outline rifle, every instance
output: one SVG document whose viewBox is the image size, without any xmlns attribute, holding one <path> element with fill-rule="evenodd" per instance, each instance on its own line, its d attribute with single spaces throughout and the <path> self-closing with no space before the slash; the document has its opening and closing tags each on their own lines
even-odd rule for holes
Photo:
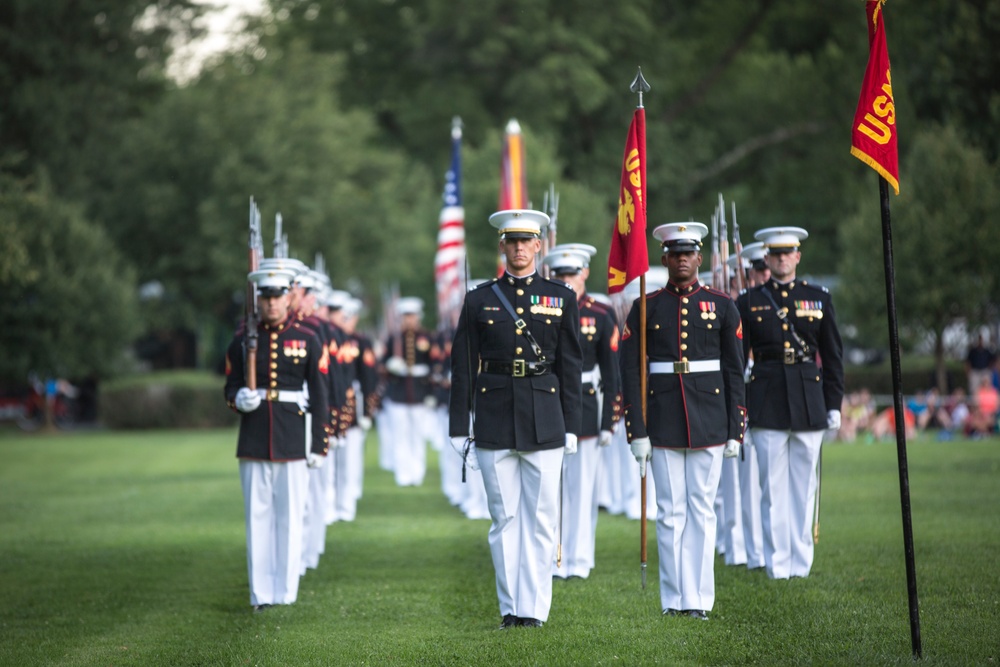
<svg viewBox="0 0 1000 667">
<path fill-rule="evenodd" d="M 557 224 L 559 200 L 559 195 L 554 189 L 554 184 L 550 183 L 549 189 L 543 196 L 543 211 L 549 215 L 550 221 L 546 233 L 542 239 L 542 250 L 536 265 L 540 266 L 544 277 L 549 278 L 551 273 L 550 268 L 541 261 L 548 254 L 549 250 L 557 245 Z"/>
<path fill-rule="evenodd" d="M 736 266 L 735 271 L 736 287 L 737 293 L 742 292 L 747 286 L 748 280 L 742 255 L 743 247 L 740 237 L 737 219 L 735 202 L 732 202 L 733 232 L 733 238 L 734 252 L 736 256 Z"/>
<path fill-rule="evenodd" d="M 245 323 L 246 343 L 245 376 L 246 386 L 252 390 L 256 390 L 257 386 L 256 373 L 256 361 L 258 346 L 258 331 L 259 319 L 257 287 L 254 281 L 248 279 L 245 306 Z M 263 255 L 259 210 L 251 196 L 250 203 L 248 245 L 248 266 L 250 274 L 257 271 Z"/>
<path fill-rule="evenodd" d="M 287 258 L 287 238 L 282 235 L 282 216 L 280 212 L 275 214 L 275 233 L 273 245 L 273 258 Z"/>
<path fill-rule="evenodd" d="M 719 220 L 718 209 L 712 215 L 711 219 L 712 225 L 712 246 L 711 261 L 712 287 L 716 289 L 721 289 L 721 271 L 720 260 L 721 248 L 719 240 Z"/>
<path fill-rule="evenodd" d="M 730 295 L 728 255 L 729 253 L 727 226 L 723 195 L 719 193 L 718 215 L 719 223 L 719 234 L 720 268 L 721 270 L 719 290 Z"/>
</svg>

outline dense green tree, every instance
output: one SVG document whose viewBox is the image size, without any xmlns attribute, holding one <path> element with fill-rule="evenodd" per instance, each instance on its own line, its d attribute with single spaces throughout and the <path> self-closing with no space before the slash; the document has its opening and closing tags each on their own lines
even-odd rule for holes
<svg viewBox="0 0 1000 667">
<path fill-rule="evenodd" d="M 5 251 L 0 256 L 0 290 L 4 294 L 0 332 L 0 382 L 17 384 L 25 382 L 32 371 L 42 377 L 80 378 L 91 375 L 106 376 L 120 369 L 124 350 L 137 332 L 135 277 L 102 229 L 83 218 L 77 207 L 68 205 L 54 197 L 49 186 L 31 187 L 6 175 L 0 175 L 0 233 Z"/>
<path fill-rule="evenodd" d="M 193 0 L 22 0 L 6 0 L 0 4 L 0 152 L 21 155 L 18 171 L 24 177 L 44 165 L 58 195 L 79 198 L 91 187 L 91 176 L 105 168 L 105 149 L 116 141 L 119 122 L 141 115 L 168 87 L 163 75 L 171 38 L 186 38 L 199 33 L 193 22 L 205 9 Z"/>
<path fill-rule="evenodd" d="M 565 178 L 605 194 L 604 215 L 613 216 L 624 135 L 636 100 L 627 87 L 640 64 L 654 88 L 647 96 L 649 210 L 651 222 L 708 218 L 720 191 L 739 202 L 749 230 L 776 224 L 804 224 L 824 243 L 818 245 L 817 270 L 832 271 L 836 252 L 835 222 L 850 209 L 845 192 L 859 177 L 847 154 L 850 124 L 866 53 L 863 9 L 832 1 L 800 6 L 766 0 L 744 3 L 637 2 L 613 4 L 589 2 L 479 2 L 454 12 L 454 4 L 440 0 L 374 3 L 357 0 L 302 1 L 274 0 L 278 22 L 274 41 L 306 36 L 315 51 L 344 53 L 350 75 L 341 82 L 345 102 L 374 110 L 383 136 L 425 162 L 443 150 L 428 129 L 459 113 L 465 120 L 470 143 L 479 145 L 487 130 L 503 126 L 510 115 L 552 136 Z"/>
<path fill-rule="evenodd" d="M 929 337 L 934 346 L 939 387 L 945 391 L 945 354 L 943 332 L 948 326 L 962 319 L 971 324 L 984 322 L 1000 294 L 1000 248 L 995 240 L 995 220 L 1000 219 L 1000 172 L 987 162 L 982 152 L 965 144 L 953 128 L 931 128 L 917 134 L 901 167 L 907 179 L 899 197 L 890 197 L 897 317 L 904 344 Z M 882 233 L 878 194 L 872 177 L 872 190 L 841 228 L 842 256 L 839 273 L 845 277 L 837 293 L 847 322 L 855 325 L 865 341 L 887 342 L 887 328 Z"/>
</svg>

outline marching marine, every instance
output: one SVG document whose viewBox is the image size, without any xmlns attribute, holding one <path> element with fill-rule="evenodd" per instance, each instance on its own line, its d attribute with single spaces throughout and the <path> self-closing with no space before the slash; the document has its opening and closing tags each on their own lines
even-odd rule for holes
<svg viewBox="0 0 1000 667">
<path fill-rule="evenodd" d="M 702 242 L 708 228 L 699 222 L 661 224 L 652 234 L 663 244 L 663 262 L 670 276 L 666 287 L 647 297 L 646 350 L 648 361 L 648 407 L 644 421 L 640 389 L 640 315 L 638 302 L 630 310 L 622 337 L 621 361 L 626 430 L 631 448 L 644 473 L 647 461 L 651 461 L 657 504 L 656 532 L 658 545 L 661 607 L 665 615 L 682 614 L 706 621 L 715 601 L 714 552 L 716 521 L 713 505 L 719 483 L 723 456 L 737 456 L 745 422 L 744 400 L 742 332 L 738 313 L 729 295 L 703 286 L 698 280 Z"/>
<path fill-rule="evenodd" d="M 580 314 L 580 340 L 583 357 L 582 390 L 582 418 L 576 455 L 564 458 L 560 525 L 563 547 L 561 562 L 557 562 L 555 576 L 564 579 L 571 577 L 587 578 L 595 564 L 595 539 L 598 514 L 597 494 L 598 472 L 601 461 L 601 449 L 608 446 L 612 439 L 614 400 L 620 390 L 617 352 L 619 341 L 618 328 L 611 310 L 586 293 L 586 281 L 589 274 L 589 262 L 597 248 L 584 244 L 562 244 L 551 248 L 543 260 L 554 279 L 563 281 L 576 292 Z"/>
<path fill-rule="evenodd" d="M 261 342 L 255 365 L 256 377 L 262 379 L 258 390 L 245 386 L 246 371 L 244 353 L 246 331 L 238 332 L 227 351 L 225 395 L 228 405 L 241 413 L 237 452 L 245 511 L 250 601 L 256 611 L 275 605 L 296 602 L 304 542 L 303 525 L 308 489 L 308 469 L 320 466 L 328 451 L 326 426 L 328 355 L 316 335 L 291 317 L 288 292 L 294 272 L 277 266 L 251 273 L 248 278 L 257 285 L 261 315 L 257 332 Z"/>
<path fill-rule="evenodd" d="M 744 351 L 752 354 L 754 363 L 747 389 L 749 421 L 760 473 L 762 492 L 761 506 L 765 565 L 768 576 L 775 579 L 809 576 L 815 549 L 810 531 L 817 486 L 817 464 L 824 430 L 840 428 L 844 383 L 841 340 L 830 295 L 826 289 L 796 278 L 796 268 L 801 258 L 800 244 L 809 234 L 799 227 L 775 227 L 760 230 L 754 235 L 767 249 L 766 262 L 770 271 L 770 280 L 741 294 L 736 302 L 745 325 Z"/>
<path fill-rule="evenodd" d="M 546 213 L 530 210 L 504 210 L 490 215 L 490 224 L 500 231 L 499 249 L 506 259 L 505 275 L 467 293 L 453 342 L 449 429 L 453 446 L 460 451 L 469 466 L 481 468 L 491 519 L 489 543 L 495 571 L 502 627 L 539 627 L 547 620 L 551 606 L 553 560 L 560 491 L 559 486 L 564 454 L 575 454 L 580 429 L 582 356 L 579 339 L 579 311 L 575 294 L 562 282 L 543 279 L 536 271 L 536 257 L 541 248 L 541 230 L 550 222 Z M 470 430 L 470 412 L 475 422 Z"/>
</svg>

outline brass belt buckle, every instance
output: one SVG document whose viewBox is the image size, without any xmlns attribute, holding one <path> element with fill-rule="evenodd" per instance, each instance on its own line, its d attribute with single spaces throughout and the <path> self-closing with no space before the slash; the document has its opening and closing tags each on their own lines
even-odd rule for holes
<svg viewBox="0 0 1000 667">
<path fill-rule="evenodd" d="M 784 364 L 789 365 L 795 364 L 795 351 L 790 348 L 785 348 L 783 352 L 784 352 Z"/>
<path fill-rule="evenodd" d="M 513 364 L 512 377 L 525 377 L 526 373 L 526 367 L 525 360 L 521 359 L 514 359 Z"/>
<path fill-rule="evenodd" d="M 684 360 L 684 361 L 673 362 L 673 367 L 674 373 L 679 374 L 686 374 L 690 373 L 690 368 L 689 361 Z"/>
<path fill-rule="evenodd" d="M 268 392 L 268 400 L 273 402 L 278 401 L 279 397 L 279 393 L 277 389 L 270 389 Z"/>
</svg>

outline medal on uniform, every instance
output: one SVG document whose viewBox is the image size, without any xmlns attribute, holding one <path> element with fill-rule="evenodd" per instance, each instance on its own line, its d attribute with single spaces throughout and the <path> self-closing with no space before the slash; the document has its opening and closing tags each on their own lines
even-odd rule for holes
<svg viewBox="0 0 1000 667">
<path fill-rule="evenodd" d="M 823 303 L 822 301 L 794 301 L 796 317 L 805 317 L 821 319 L 823 317 L 823 313 L 822 309 Z"/>
<path fill-rule="evenodd" d="M 562 315 L 563 298 L 558 297 L 554 297 L 531 295 L 530 300 L 531 306 L 529 311 L 533 314 L 538 314 L 560 316 Z"/>
</svg>

